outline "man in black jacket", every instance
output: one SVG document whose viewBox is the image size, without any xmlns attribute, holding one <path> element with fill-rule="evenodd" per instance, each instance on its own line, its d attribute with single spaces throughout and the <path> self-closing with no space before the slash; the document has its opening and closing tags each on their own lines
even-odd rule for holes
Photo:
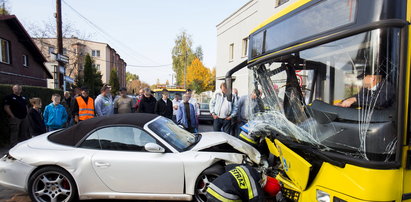
<svg viewBox="0 0 411 202">
<path fill-rule="evenodd" d="M 173 113 L 173 106 L 172 102 L 169 98 L 169 93 L 165 88 L 162 92 L 162 98 L 158 100 L 155 106 L 155 113 L 159 115 L 163 116 L 167 118 L 172 119 Z"/>
<path fill-rule="evenodd" d="M 358 77 L 359 79 L 363 79 L 363 87 L 360 89 L 359 93 L 338 103 L 335 104 L 336 106 L 345 107 L 357 106 L 362 107 L 370 106 L 377 109 L 384 109 L 389 107 L 393 104 L 395 95 L 394 88 L 388 80 L 381 75 L 381 73 L 375 73 L 365 72 Z"/>
<path fill-rule="evenodd" d="M 145 88 L 144 91 L 145 91 L 138 108 L 138 112 L 143 113 L 150 113 L 154 114 L 155 112 L 156 100 L 153 95 L 152 97 L 151 91 L 149 88 Z"/>
</svg>

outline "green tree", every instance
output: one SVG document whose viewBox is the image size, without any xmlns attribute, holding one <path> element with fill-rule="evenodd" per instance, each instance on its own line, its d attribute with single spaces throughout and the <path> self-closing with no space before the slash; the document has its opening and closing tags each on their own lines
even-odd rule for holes
<svg viewBox="0 0 411 202">
<path fill-rule="evenodd" d="M 8 2 L 8 0 L 1 0 L 0 3 L 0 7 L 1 5 L 0 10 L 0 15 L 10 15 L 9 9 L 6 5 Z"/>
<path fill-rule="evenodd" d="M 99 93 L 95 94 L 95 81 L 93 69 L 93 61 L 89 54 L 87 54 L 85 58 L 84 73 L 84 80 L 83 84 L 88 88 L 92 97 L 95 97 Z"/>
<path fill-rule="evenodd" d="M 130 82 L 134 80 L 139 80 L 139 76 L 135 74 L 128 72 L 126 72 L 126 81 L 129 82 Z"/>
<path fill-rule="evenodd" d="M 101 72 L 97 70 L 97 68 L 93 66 L 94 83 L 94 94 L 97 95 L 100 93 L 100 89 L 102 88 L 103 84 L 102 80 L 102 76 Z"/>
<path fill-rule="evenodd" d="M 118 92 L 120 87 L 118 75 L 117 70 L 114 68 L 113 68 L 110 73 L 110 77 L 109 84 L 111 87 L 111 91 L 112 95 L 114 95 Z"/>
<path fill-rule="evenodd" d="M 175 45 L 172 50 L 173 70 L 176 74 L 176 82 L 179 86 L 180 85 L 184 84 L 185 72 L 186 68 L 190 65 L 192 61 L 197 56 L 193 53 L 192 46 L 192 40 L 190 35 L 189 35 L 184 31 L 182 31 L 177 37 L 175 40 Z"/>
<path fill-rule="evenodd" d="M 76 87 L 80 87 L 84 86 L 84 79 L 82 75 L 81 74 L 77 74 L 79 75 L 75 76 L 75 85 Z M 74 89 L 74 84 L 73 87 Z"/>
<path fill-rule="evenodd" d="M 100 90 L 103 84 L 101 80 L 102 76 L 101 72 L 97 71 L 97 70 L 93 65 L 94 62 L 89 54 L 87 54 L 85 58 L 84 73 L 83 81 L 80 75 L 76 77 L 76 82 L 77 86 L 84 86 L 88 88 L 90 93 L 89 93 L 91 97 L 96 97 L 100 92 Z"/>
<path fill-rule="evenodd" d="M 203 61 L 203 51 L 201 46 L 198 46 L 195 51 L 195 53 L 194 53 L 197 58 L 201 61 Z"/>
</svg>

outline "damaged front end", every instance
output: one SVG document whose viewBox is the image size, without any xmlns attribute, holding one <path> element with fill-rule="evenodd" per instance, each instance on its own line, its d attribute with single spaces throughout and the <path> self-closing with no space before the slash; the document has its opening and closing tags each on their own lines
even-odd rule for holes
<svg viewBox="0 0 411 202">
<path fill-rule="evenodd" d="M 397 110 L 396 90 L 398 85 L 399 58 L 398 49 L 398 39 L 391 41 L 385 41 L 384 37 L 398 35 L 399 28 L 373 30 L 284 56 L 260 63 L 249 65 L 250 73 L 250 92 L 246 99 L 247 135 L 255 140 L 266 140 L 270 154 L 275 156 L 268 169 L 289 189 L 288 198 L 299 198 L 299 194 L 308 189 L 316 189 L 309 185 L 320 184 L 325 187 L 333 187 L 343 193 L 353 193 L 342 187 L 335 188 L 336 184 L 331 184 L 327 181 L 338 180 L 358 189 L 363 189 L 363 193 L 355 193 L 355 197 L 370 200 L 378 199 L 370 195 L 378 192 L 376 187 L 360 180 L 362 174 L 371 178 L 378 176 L 374 174 L 384 175 L 385 169 L 398 167 L 399 139 L 396 116 Z M 374 169 L 382 169 L 371 173 L 365 173 L 363 168 Z M 324 171 L 334 175 L 334 179 L 325 177 Z M 387 183 L 392 184 L 395 177 L 387 178 Z M 390 52 L 384 51 L 389 47 L 394 49 Z M 329 180 L 323 182 L 324 177 Z M 384 196 L 389 196 L 388 191 Z"/>
</svg>

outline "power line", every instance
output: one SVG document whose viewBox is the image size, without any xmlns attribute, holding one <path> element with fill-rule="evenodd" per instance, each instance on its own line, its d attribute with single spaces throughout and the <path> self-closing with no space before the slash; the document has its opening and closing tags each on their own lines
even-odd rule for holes
<svg viewBox="0 0 411 202">
<path fill-rule="evenodd" d="M 101 32 L 102 33 L 124 47 L 136 53 L 142 57 L 154 63 L 158 63 L 157 62 L 148 57 L 147 57 L 131 48 L 126 45 L 120 41 L 116 39 L 97 25 L 90 20 L 88 19 L 78 11 L 71 6 L 66 1 L 62 0 L 64 4 L 65 4 L 78 15 L 90 25 L 97 31 Z M 129 54 L 130 56 L 135 57 L 135 55 L 134 54 L 130 54 L 126 51 L 125 53 Z M 136 59 L 140 61 L 139 59 L 135 58 Z M 163 65 L 159 65 L 157 66 L 161 66 Z M 138 66 L 137 64 L 136 66 Z M 155 66 L 154 64 L 153 66 Z"/>
</svg>

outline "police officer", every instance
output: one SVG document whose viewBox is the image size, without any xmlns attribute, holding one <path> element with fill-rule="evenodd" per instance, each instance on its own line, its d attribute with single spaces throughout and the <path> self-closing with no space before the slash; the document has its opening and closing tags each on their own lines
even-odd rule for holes
<svg viewBox="0 0 411 202">
<path fill-rule="evenodd" d="M 264 201 L 264 195 L 261 184 L 262 182 L 261 174 L 255 169 L 247 165 L 242 165 L 235 164 L 226 166 L 226 170 L 229 171 L 221 175 L 212 182 L 209 186 L 206 194 L 208 201 Z"/>
</svg>

